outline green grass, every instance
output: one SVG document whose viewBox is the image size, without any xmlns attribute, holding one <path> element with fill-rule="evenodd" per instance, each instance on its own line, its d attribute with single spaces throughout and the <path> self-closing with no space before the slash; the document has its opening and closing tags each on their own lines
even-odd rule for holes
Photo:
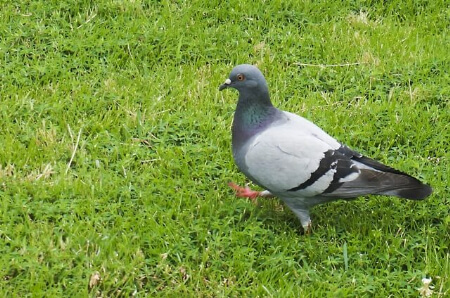
<svg viewBox="0 0 450 298">
<path fill-rule="evenodd" d="M 265 5 L 234 1 L 74 1 L 3 1 L 0 17 L 0 262 L 0 293 L 6 297 L 152 296 L 345 297 L 418 297 L 422 277 L 432 277 L 435 297 L 449 296 L 450 282 L 449 242 L 450 118 L 450 8 L 445 1 L 337 1 L 274 1 Z M 314 234 L 304 237 L 295 216 L 277 200 L 261 201 L 259 207 L 235 197 L 227 185 L 228 181 L 247 182 L 233 163 L 230 148 L 230 126 L 238 94 L 217 91 L 235 64 L 256 63 L 267 77 L 275 106 L 303 115 L 349 146 L 432 184 L 435 193 L 426 201 L 416 202 L 384 197 L 366 197 L 351 202 L 341 201 L 313 208 Z M 101 280 L 89 286 L 90 279 L 97 271 Z"/>
</svg>

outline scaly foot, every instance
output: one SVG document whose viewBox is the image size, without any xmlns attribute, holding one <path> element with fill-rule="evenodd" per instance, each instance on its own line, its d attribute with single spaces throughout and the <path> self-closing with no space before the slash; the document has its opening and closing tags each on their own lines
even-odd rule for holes
<svg viewBox="0 0 450 298">
<path fill-rule="evenodd" d="M 228 184 L 235 192 L 236 196 L 242 198 L 246 198 L 250 199 L 253 203 L 256 203 L 256 198 L 260 196 L 262 192 L 258 191 L 251 190 L 248 186 L 242 187 L 232 182 L 228 183 Z"/>
<path fill-rule="evenodd" d="M 306 235 L 311 235 L 312 233 L 312 225 L 310 220 L 307 224 L 303 225 L 304 233 Z"/>
</svg>

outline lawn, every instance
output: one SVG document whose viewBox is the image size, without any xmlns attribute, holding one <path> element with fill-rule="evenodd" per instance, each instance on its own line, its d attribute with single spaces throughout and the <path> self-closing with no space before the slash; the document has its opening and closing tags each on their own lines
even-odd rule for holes
<svg viewBox="0 0 450 298">
<path fill-rule="evenodd" d="M 171 297 L 419 297 L 423 278 L 432 278 L 433 297 L 444 297 L 450 294 L 450 186 L 450 7 L 446 1 L 272 1 L 249 3 L 245 1 L 174 1 L 106 0 L 92 1 L 23 1 L 2 1 L 0 18 L 0 294 L 4 297 L 166 296 Z M 267 78 L 274 105 L 309 118 L 340 141 L 365 154 L 415 176 L 433 186 L 435 192 L 426 200 L 417 202 L 385 197 L 366 197 L 318 206 L 312 210 L 313 234 L 304 236 L 295 215 L 278 200 L 259 200 L 258 206 L 235 196 L 227 184 L 230 180 L 243 185 L 248 181 L 232 162 L 230 128 L 238 92 L 218 92 L 218 86 L 227 78 L 233 66 L 243 63 L 257 64 Z"/>
</svg>

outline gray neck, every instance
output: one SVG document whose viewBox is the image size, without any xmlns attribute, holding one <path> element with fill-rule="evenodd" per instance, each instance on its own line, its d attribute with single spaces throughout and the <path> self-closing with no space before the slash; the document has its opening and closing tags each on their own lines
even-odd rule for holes
<svg viewBox="0 0 450 298">
<path fill-rule="evenodd" d="M 281 112 L 273 106 L 270 99 L 267 87 L 263 88 L 258 88 L 258 90 L 240 90 L 237 106 L 234 117 L 232 129 L 233 137 L 233 145 L 238 146 L 242 144 L 251 137 L 272 123 L 276 115 Z"/>
</svg>

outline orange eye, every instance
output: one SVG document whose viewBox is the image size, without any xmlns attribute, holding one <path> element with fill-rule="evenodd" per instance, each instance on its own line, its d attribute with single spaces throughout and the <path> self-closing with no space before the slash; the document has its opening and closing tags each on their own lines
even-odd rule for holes
<svg viewBox="0 0 450 298">
<path fill-rule="evenodd" d="M 237 76 L 237 80 L 240 81 L 241 81 L 245 80 L 245 76 L 242 74 L 238 74 Z"/>
</svg>

